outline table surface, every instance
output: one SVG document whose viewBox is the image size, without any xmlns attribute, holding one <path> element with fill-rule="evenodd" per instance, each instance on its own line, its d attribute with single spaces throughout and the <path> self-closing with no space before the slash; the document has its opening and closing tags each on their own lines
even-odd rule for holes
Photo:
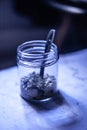
<svg viewBox="0 0 87 130">
<path fill-rule="evenodd" d="M 60 55 L 59 61 L 58 78 L 58 85 L 60 93 L 62 97 L 62 100 L 60 104 L 59 100 L 60 100 L 58 96 L 55 100 L 46 103 L 40 104 L 34 104 L 26 102 L 25 100 L 21 98 L 20 93 L 19 79 L 17 67 L 16 66 L 11 68 L 5 69 L 0 71 L 0 129 L 3 130 L 54 130 L 87 130 L 87 80 L 87 49 L 63 55 Z"/>
</svg>

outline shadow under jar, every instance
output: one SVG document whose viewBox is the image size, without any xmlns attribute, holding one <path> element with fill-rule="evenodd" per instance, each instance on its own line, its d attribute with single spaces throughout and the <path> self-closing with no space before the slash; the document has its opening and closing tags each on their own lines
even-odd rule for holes
<svg viewBox="0 0 87 130">
<path fill-rule="evenodd" d="M 45 53 L 44 53 L 45 51 L 46 41 L 42 40 L 33 40 L 35 41 L 30 41 L 23 43 L 22 44 L 18 46 L 17 51 L 17 61 L 20 78 L 20 93 L 23 98 L 28 101 L 40 101 L 49 99 L 54 96 L 57 91 L 58 71 L 58 51 L 57 47 L 53 42 L 52 44 L 49 52 Z M 43 69 L 43 76 L 40 74 Z"/>
</svg>

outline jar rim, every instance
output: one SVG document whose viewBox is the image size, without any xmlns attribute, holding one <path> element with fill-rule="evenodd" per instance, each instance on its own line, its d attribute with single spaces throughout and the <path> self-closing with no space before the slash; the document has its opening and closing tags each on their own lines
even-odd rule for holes
<svg viewBox="0 0 87 130">
<path fill-rule="evenodd" d="M 24 49 L 26 45 L 28 48 L 31 43 L 33 47 L 34 44 L 37 45 L 38 48 L 40 43 L 41 45 L 43 42 L 43 45 L 45 45 L 46 41 L 47 40 L 30 40 L 32 41 L 27 41 L 21 44 L 17 47 L 17 52 L 19 56 L 24 56 L 25 57 L 32 56 L 32 57 L 37 55 L 33 53 L 28 53 L 23 51 L 23 49 L 26 50 Z M 57 47 L 53 42 L 51 48 L 52 46 L 54 50 L 55 48 L 55 51 L 57 51 Z M 43 56 L 44 51 L 43 53 L 38 53 L 37 56 Z M 51 50 L 50 52 L 46 52 L 45 55 L 47 55 L 53 52 Z M 42 46 L 44 47 L 45 50 L 45 46 Z M 53 53 L 55 53 L 54 51 Z M 39 44 L 36 44 L 37 43 Z"/>
</svg>

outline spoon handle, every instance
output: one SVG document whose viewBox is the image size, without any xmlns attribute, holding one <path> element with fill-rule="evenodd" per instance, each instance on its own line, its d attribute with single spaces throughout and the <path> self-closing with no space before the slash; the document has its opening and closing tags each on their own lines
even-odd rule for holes
<svg viewBox="0 0 87 130">
<path fill-rule="evenodd" d="M 54 39 L 55 34 L 55 30 L 53 29 L 51 29 L 48 34 L 47 37 L 45 49 L 45 52 L 43 53 L 46 54 L 45 53 L 50 52 L 51 45 Z M 44 73 L 44 64 L 45 60 L 44 62 L 45 56 L 46 55 L 44 55 L 42 65 L 41 64 L 40 75 L 43 79 Z"/>
</svg>

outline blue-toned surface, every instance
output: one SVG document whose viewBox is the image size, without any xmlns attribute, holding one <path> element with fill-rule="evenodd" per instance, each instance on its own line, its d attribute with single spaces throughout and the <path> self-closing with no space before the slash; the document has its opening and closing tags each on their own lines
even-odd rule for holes
<svg viewBox="0 0 87 130">
<path fill-rule="evenodd" d="M 58 86 L 61 94 L 63 98 L 63 102 L 61 103 L 57 100 L 43 104 L 39 105 L 37 104 L 36 106 L 31 103 L 27 103 L 26 101 L 21 98 L 20 93 L 19 77 L 17 69 L 17 67 L 14 67 L 0 71 L 0 129 L 3 130 L 54 130 L 86 130 L 87 128 L 86 122 L 87 120 L 87 69 L 87 49 L 84 50 L 64 55 L 60 55 L 59 63 L 58 76 Z"/>
</svg>

